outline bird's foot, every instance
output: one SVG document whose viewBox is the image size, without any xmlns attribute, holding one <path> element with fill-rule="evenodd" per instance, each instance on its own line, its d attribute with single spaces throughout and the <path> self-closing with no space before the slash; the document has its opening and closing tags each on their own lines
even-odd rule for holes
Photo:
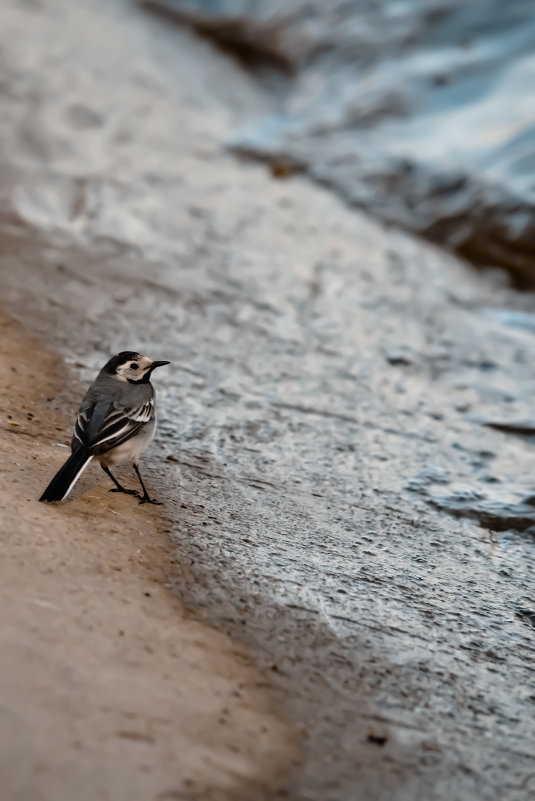
<svg viewBox="0 0 535 801">
<path fill-rule="evenodd" d="M 110 491 L 108 492 L 118 493 L 122 493 L 139 497 L 139 493 L 137 490 L 122 488 L 112 488 L 108 490 Z"/>
<path fill-rule="evenodd" d="M 139 504 L 149 503 L 155 505 L 163 505 L 163 502 L 161 502 L 153 498 L 149 498 L 151 497 L 147 495 L 142 497 L 139 500 Z"/>
</svg>

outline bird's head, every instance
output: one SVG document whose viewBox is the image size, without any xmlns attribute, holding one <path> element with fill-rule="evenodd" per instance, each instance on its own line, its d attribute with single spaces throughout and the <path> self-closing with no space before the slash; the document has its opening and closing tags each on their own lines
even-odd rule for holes
<svg viewBox="0 0 535 801">
<path fill-rule="evenodd" d="M 169 361 L 153 361 L 147 357 L 139 353 L 135 352 L 126 351 L 113 356 L 108 362 L 103 369 L 107 373 L 114 376 L 122 381 L 133 383 L 145 383 L 149 381 L 152 372 L 155 368 L 169 364 Z"/>
</svg>

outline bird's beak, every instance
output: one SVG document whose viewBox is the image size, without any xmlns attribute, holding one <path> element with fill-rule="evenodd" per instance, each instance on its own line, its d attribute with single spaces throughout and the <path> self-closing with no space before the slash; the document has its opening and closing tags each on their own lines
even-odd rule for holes
<svg viewBox="0 0 535 801">
<path fill-rule="evenodd" d="M 151 365 L 151 369 L 155 369 L 155 368 L 167 365 L 171 363 L 170 361 L 160 360 L 162 361 L 153 361 Z"/>
</svg>

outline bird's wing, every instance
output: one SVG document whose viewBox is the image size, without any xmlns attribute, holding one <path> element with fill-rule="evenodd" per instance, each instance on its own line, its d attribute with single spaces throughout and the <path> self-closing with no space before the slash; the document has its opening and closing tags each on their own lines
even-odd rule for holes
<svg viewBox="0 0 535 801">
<path fill-rule="evenodd" d="M 79 443 L 97 455 L 108 451 L 122 444 L 138 433 L 144 425 L 151 421 L 154 415 L 154 399 L 150 398 L 137 406 L 126 407 L 115 402 L 98 401 L 81 407 L 77 418 L 73 440 L 73 446 Z"/>
</svg>

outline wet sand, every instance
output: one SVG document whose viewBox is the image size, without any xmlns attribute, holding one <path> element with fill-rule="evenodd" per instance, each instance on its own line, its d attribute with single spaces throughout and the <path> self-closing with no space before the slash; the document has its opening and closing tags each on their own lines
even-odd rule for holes
<svg viewBox="0 0 535 801">
<path fill-rule="evenodd" d="M 99 685 L 104 658 L 117 638 L 108 613 L 111 571 L 120 630 L 132 631 L 142 687 L 127 685 L 124 693 L 143 705 L 141 718 L 156 704 L 144 686 L 154 688 L 162 707 L 177 703 L 155 735 L 150 757 L 137 760 L 135 736 L 123 738 L 119 756 L 101 740 L 102 722 L 83 724 L 88 761 L 72 758 L 72 781 L 103 769 L 112 799 L 130 798 L 130 760 L 152 767 L 150 792 L 168 793 L 170 777 L 190 778 L 180 762 L 183 744 L 170 721 L 194 720 L 201 699 L 209 704 L 191 748 L 205 747 L 197 779 L 236 798 L 241 781 L 256 782 L 250 798 L 282 791 L 290 798 L 338 801 L 525 799 L 533 774 L 532 627 L 516 610 L 532 604 L 531 533 L 507 525 L 507 509 L 531 493 L 535 453 L 528 444 L 482 426 L 485 421 L 528 417 L 534 390 L 530 302 L 506 288 L 498 275 L 479 275 L 457 260 L 350 211 L 329 194 L 299 178 L 284 182 L 227 155 L 222 144 L 231 129 L 272 102 L 264 89 L 208 44 L 120 3 L 61 5 L 61 38 L 50 6 L 7 5 L 3 13 L 3 45 L 12 72 L 0 97 L 2 153 L 0 287 L 4 304 L 31 334 L 64 359 L 68 380 L 62 393 L 40 394 L 31 413 L 42 420 L 48 396 L 57 398 L 64 442 L 81 390 L 110 353 L 135 347 L 175 365 L 157 381 L 161 411 L 158 437 L 146 462 L 148 483 L 165 501 L 165 517 L 110 494 L 99 475 L 89 474 L 70 504 L 46 511 L 69 555 L 61 555 L 73 573 L 81 610 L 94 598 L 92 565 L 106 566 L 99 578 L 106 603 L 96 612 L 90 641 L 76 617 L 63 620 L 53 642 L 76 642 L 70 665 L 74 676 L 102 652 L 90 679 Z M 244 717 L 217 743 L 220 653 L 233 657 L 223 672 L 233 691 L 245 659 L 255 697 L 247 702 L 255 721 L 270 720 L 264 742 Z M 20 471 L 34 490 L 14 506 L 23 529 L 41 536 L 42 506 L 32 504 L 58 461 L 57 432 L 49 440 L 40 433 Z M 190 622 L 204 642 L 195 690 L 188 682 L 189 664 L 166 663 L 152 638 L 186 637 Z M 466 513 L 452 518 L 450 497 L 500 510 L 506 528 L 490 532 Z M 236 770 L 225 744 L 243 738 L 242 772 L 231 789 L 211 767 L 216 761 L 227 777 Z M 62 606 L 61 564 L 53 563 L 43 600 Z M 25 658 L 14 650 L 12 678 L 33 709 L 37 690 L 16 668 Z M 10 771 L 26 762 L 28 734 L 24 731 L 11 752 Z M 72 710 L 60 698 L 57 728 L 71 726 Z M 34 577 L 14 573 L 12 594 L 19 597 Z M 109 687 L 123 687 L 129 664 L 111 674 Z M 55 531 L 44 540 L 42 559 L 59 547 Z M 44 687 L 64 687 L 54 662 Z M 147 622 L 155 601 L 165 634 Z M 64 774 L 49 780 L 55 800 Z M 28 536 L 17 544 L 27 567 Z M 109 516 L 118 511 L 122 522 L 113 531 Z M 13 603 L 5 606 L 7 621 L 19 611 Z M 131 572 L 106 567 L 131 564 Z"/>
</svg>

